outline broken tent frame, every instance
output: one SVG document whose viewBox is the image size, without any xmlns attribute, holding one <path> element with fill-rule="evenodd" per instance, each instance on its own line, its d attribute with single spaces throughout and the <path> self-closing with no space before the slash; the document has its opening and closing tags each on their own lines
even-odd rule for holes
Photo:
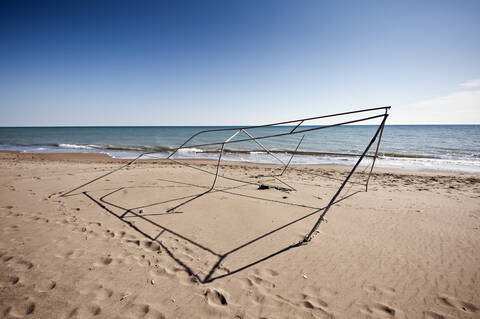
<svg viewBox="0 0 480 319">
<path fill-rule="evenodd" d="M 252 141 L 256 144 L 267 154 L 273 158 L 283 166 L 281 173 L 277 174 L 272 173 L 269 177 L 273 178 L 286 186 L 284 190 L 297 191 L 293 187 L 280 179 L 288 168 L 294 156 L 297 152 L 304 137 L 303 135 L 288 161 L 282 160 L 261 143 L 260 140 L 270 139 L 278 137 L 300 134 L 338 126 L 362 122 L 374 119 L 382 119 L 369 143 L 361 154 L 353 154 L 353 155 L 359 157 L 350 171 L 313 226 L 300 243 L 303 244 L 309 242 L 331 207 L 336 201 L 345 186 L 362 161 L 366 157 L 372 157 L 373 159 L 365 184 L 365 190 L 368 191 L 368 185 L 378 153 L 383 131 L 390 106 L 385 106 L 327 115 L 255 126 L 223 128 L 205 130 L 197 132 L 189 138 L 180 146 L 175 149 L 165 158 L 178 164 L 199 170 L 205 173 L 215 175 L 212 184 L 208 190 L 196 195 L 189 199 L 167 210 L 167 212 L 172 212 L 182 206 L 199 198 L 213 191 L 219 177 L 248 184 L 255 184 L 259 186 L 265 186 L 260 183 L 219 175 L 219 170 L 225 150 L 225 146 L 231 144 Z M 172 157 L 180 150 L 205 147 L 211 147 L 213 146 L 221 147 L 218 151 L 218 158 L 215 172 L 208 171 L 197 166 L 179 161 Z M 327 125 L 305 126 L 315 120 L 338 117 L 346 115 L 366 113 L 367 112 L 375 112 L 375 115 Z M 205 143 L 189 145 L 189 143 L 197 137 L 203 134 L 229 131 L 233 133 L 229 138 L 220 142 Z M 148 158 L 160 158 L 152 156 L 156 151 L 143 153 L 124 165 L 62 194 L 61 197 L 65 196 L 85 186 L 101 179 L 132 164 L 143 157 Z M 287 123 L 295 127 L 287 132 L 270 135 L 254 136 L 249 132 L 253 129 L 286 125 Z M 378 138 L 374 155 L 367 155 L 368 152 Z M 235 139 L 239 134 L 245 135 L 245 138 Z M 346 154 L 336 153 L 333 155 L 344 155 L 353 156 L 350 154 Z"/>
</svg>

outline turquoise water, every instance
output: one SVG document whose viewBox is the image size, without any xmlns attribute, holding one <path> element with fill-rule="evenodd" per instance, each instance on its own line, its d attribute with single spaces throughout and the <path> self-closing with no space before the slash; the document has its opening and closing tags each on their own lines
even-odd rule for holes
<svg viewBox="0 0 480 319">
<path fill-rule="evenodd" d="M 2 127 L 0 131 L 0 149 L 34 153 L 53 152 L 85 152 L 104 153 L 116 158 L 132 158 L 145 151 L 157 151 L 156 157 L 166 157 L 176 147 L 180 145 L 189 137 L 200 130 L 211 129 L 221 127 L 31 127 Z M 387 125 L 384 131 L 380 151 L 381 157 L 376 165 L 381 167 L 456 171 L 461 172 L 480 172 L 480 125 Z M 357 154 L 363 152 L 378 126 L 362 125 L 350 125 L 315 131 L 307 133 L 291 163 L 304 164 L 353 164 L 356 157 L 345 155 L 340 156 L 324 153 L 336 153 Z M 226 145 L 225 159 L 230 160 L 269 163 L 277 162 L 252 141 Z M 263 145 L 275 152 L 280 159 L 287 161 L 303 135 L 301 134 L 260 140 Z M 212 152 L 220 146 L 195 147 L 179 152 L 175 157 L 186 158 L 215 158 L 219 155 Z M 236 131 L 228 131 L 201 135 L 187 145 L 201 144 L 224 141 Z M 248 130 L 253 136 L 260 136 L 289 132 L 293 126 L 278 126 Z M 247 137 L 239 134 L 232 141 Z"/>
</svg>

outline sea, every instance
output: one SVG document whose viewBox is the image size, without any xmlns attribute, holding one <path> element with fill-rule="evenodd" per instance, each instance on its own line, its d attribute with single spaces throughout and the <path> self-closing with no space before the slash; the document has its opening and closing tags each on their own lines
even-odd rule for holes
<svg viewBox="0 0 480 319">
<path fill-rule="evenodd" d="M 0 150 L 18 151 L 28 153 L 103 153 L 115 158 L 134 158 L 145 152 L 154 152 L 145 158 L 165 158 L 194 134 L 202 130 L 221 129 L 227 130 L 200 134 L 187 143 L 185 148 L 175 153 L 174 158 L 217 159 L 221 143 L 233 135 L 236 131 L 234 127 L 204 126 L 143 126 L 110 127 L 0 127 Z M 412 170 L 427 170 L 472 173 L 480 173 L 480 125 L 385 125 L 375 166 L 379 167 Z M 373 125 L 346 125 L 279 137 L 237 142 L 249 138 L 243 131 L 232 138 L 230 143 L 224 146 L 223 160 L 245 162 L 268 163 L 290 162 L 294 164 L 326 164 L 353 165 L 370 142 L 378 127 Z M 255 137 L 274 135 L 291 132 L 295 126 L 277 126 L 248 129 L 247 133 Z M 366 157 L 360 165 L 369 165 L 373 158 Z M 367 154 L 373 155 L 377 144 L 373 144 Z M 313 126 L 301 126 L 302 130 L 313 128 Z"/>
</svg>

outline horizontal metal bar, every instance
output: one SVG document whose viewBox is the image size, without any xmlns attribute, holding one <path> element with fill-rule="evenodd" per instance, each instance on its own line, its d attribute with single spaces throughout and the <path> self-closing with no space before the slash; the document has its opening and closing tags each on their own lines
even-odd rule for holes
<svg viewBox="0 0 480 319">
<path fill-rule="evenodd" d="M 294 123 L 301 121 L 301 123 L 312 120 L 332 117 L 345 115 L 371 111 L 384 110 L 386 114 L 391 107 L 392 106 L 385 106 L 381 107 L 378 107 L 358 110 L 326 115 L 301 119 L 296 120 L 273 123 L 263 125 L 251 126 L 238 127 L 226 128 L 212 129 L 200 131 L 194 134 L 189 138 L 180 146 L 173 151 L 168 157 L 169 158 L 172 156 L 180 149 L 191 140 L 197 136 L 205 133 L 235 130 L 250 129 L 257 128 L 268 127 L 285 124 Z"/>
<path fill-rule="evenodd" d="M 198 134 L 208 132 L 222 131 L 233 130 L 248 129 L 266 127 L 294 123 L 301 121 L 307 121 L 332 117 L 352 114 L 380 110 L 387 110 L 391 108 L 391 106 L 382 106 L 384 107 L 369 108 L 355 111 L 351 111 L 327 115 L 314 117 L 300 119 L 273 123 L 263 125 L 249 126 L 240 127 L 224 128 L 205 130 L 196 133 Z"/>
<path fill-rule="evenodd" d="M 348 121 L 329 125 L 322 126 L 296 131 L 292 133 L 288 132 L 289 133 L 282 133 L 271 135 L 265 136 L 255 137 L 255 139 L 264 139 L 268 138 L 279 137 L 289 135 L 293 135 L 305 132 L 313 131 L 333 127 L 340 126 L 342 125 L 355 123 L 368 120 L 382 117 L 386 117 L 385 113 L 380 115 L 378 115 L 355 120 Z M 246 139 L 241 139 L 232 141 L 224 142 L 216 142 L 212 143 L 198 144 L 180 147 L 183 149 L 187 149 L 189 148 L 200 147 L 211 146 L 225 144 L 229 144 L 243 142 L 253 140 L 250 138 Z"/>
</svg>

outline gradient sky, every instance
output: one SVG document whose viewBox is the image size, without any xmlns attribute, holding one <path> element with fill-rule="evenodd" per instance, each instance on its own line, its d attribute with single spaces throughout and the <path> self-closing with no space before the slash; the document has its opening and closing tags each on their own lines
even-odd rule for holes
<svg viewBox="0 0 480 319">
<path fill-rule="evenodd" d="M 0 1 L 0 126 L 99 125 L 228 125 L 251 124 L 300 118 L 367 107 L 393 105 L 389 124 L 480 124 L 480 1 L 161 1 Z"/>
</svg>

